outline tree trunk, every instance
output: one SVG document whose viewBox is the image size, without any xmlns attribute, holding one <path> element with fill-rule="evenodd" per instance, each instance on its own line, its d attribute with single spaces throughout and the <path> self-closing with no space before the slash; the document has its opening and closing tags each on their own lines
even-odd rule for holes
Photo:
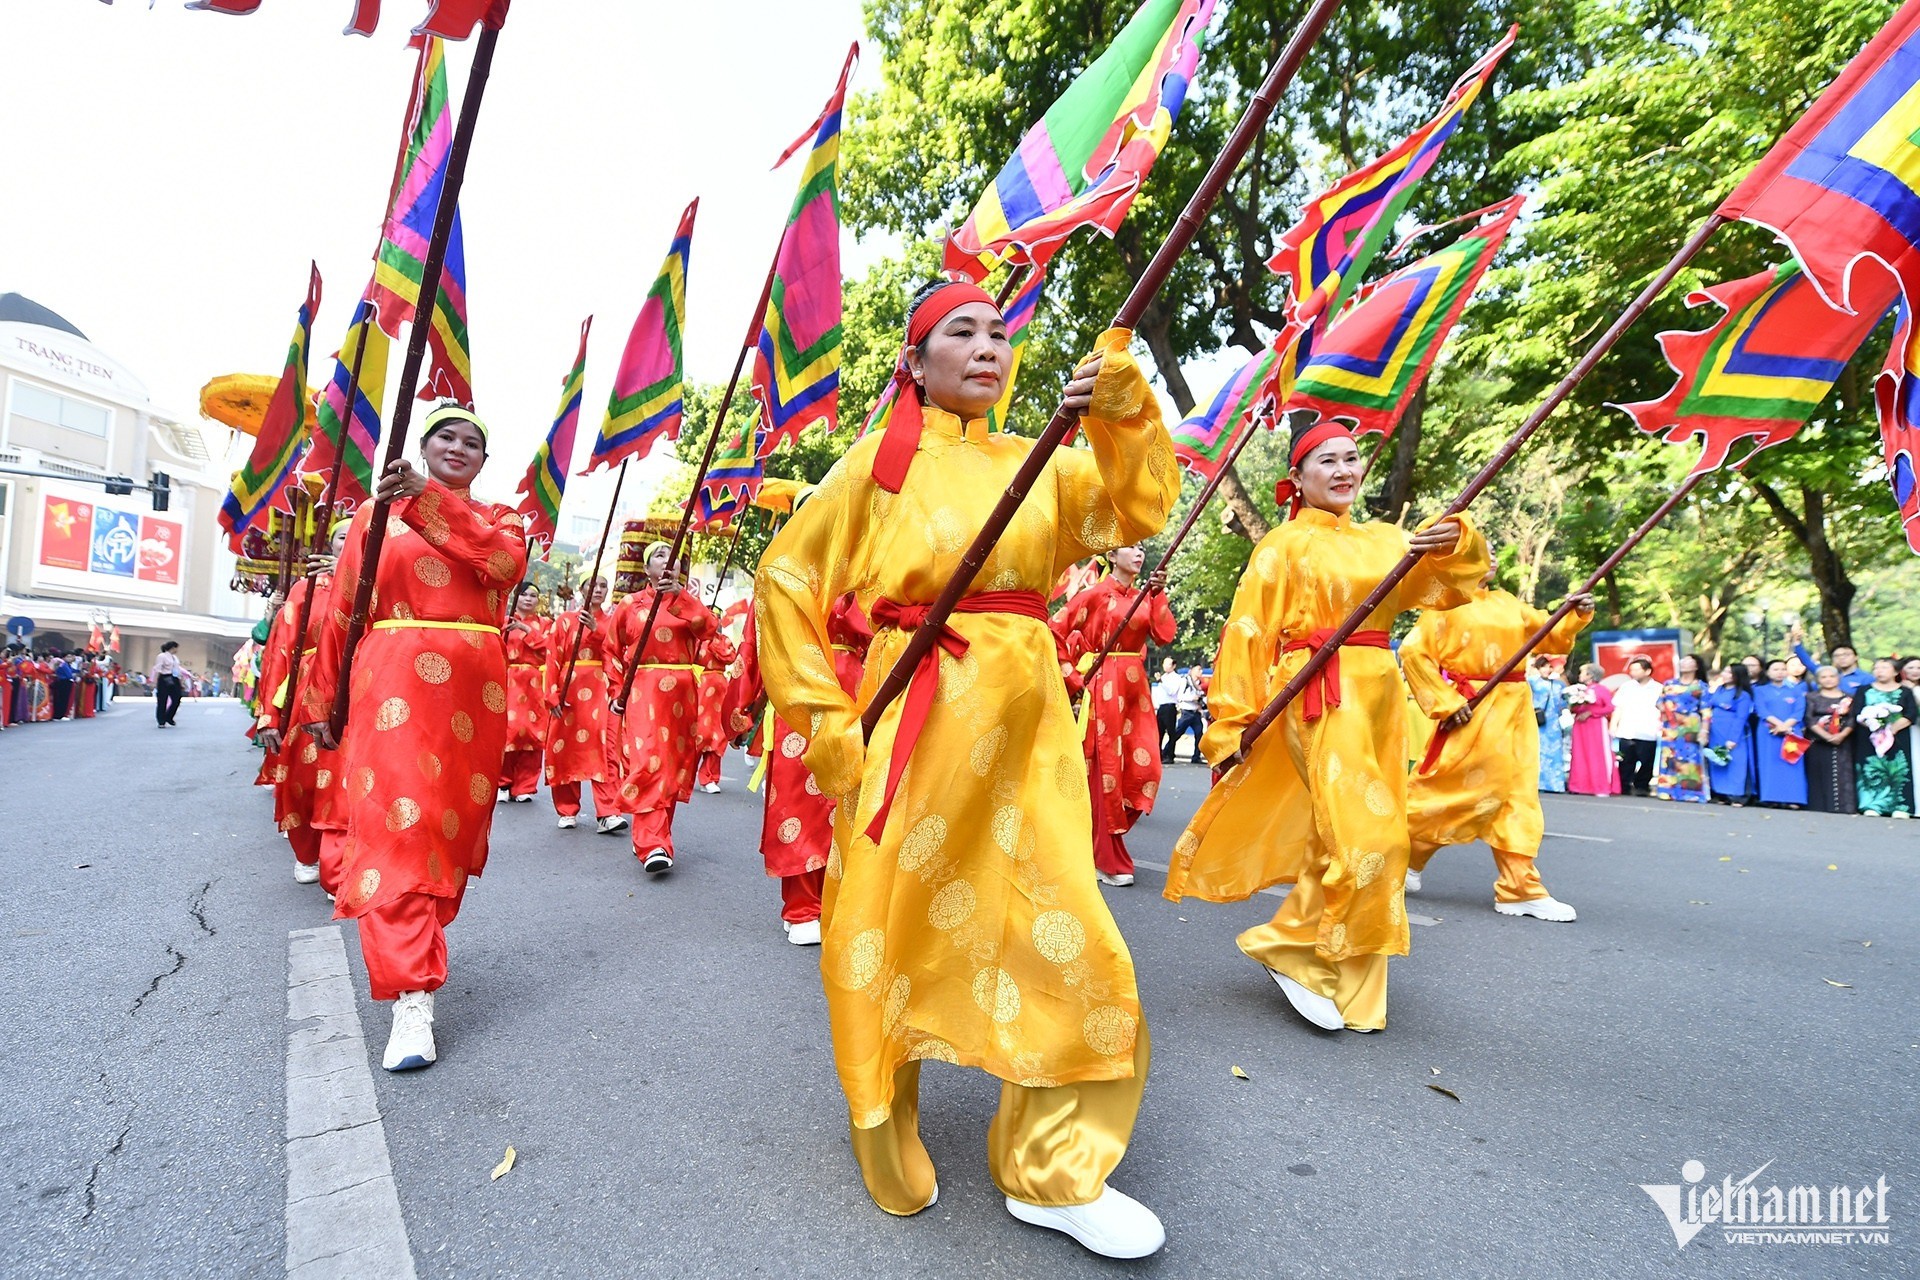
<svg viewBox="0 0 1920 1280">
<path fill-rule="evenodd" d="M 1413 497 L 1414 470 L 1427 400 L 1427 384 L 1423 381 L 1412 398 L 1394 436 L 1392 462 L 1379 493 L 1370 504 L 1373 514 L 1378 518 L 1396 522 L 1402 518 Z"/>
<path fill-rule="evenodd" d="M 1825 524 L 1826 491 L 1801 486 L 1802 514 L 1796 514 L 1773 488 L 1764 482 L 1746 476 L 1749 484 L 1808 554 L 1811 574 L 1819 594 L 1823 640 L 1828 651 L 1839 645 L 1851 645 L 1850 608 L 1857 589 L 1840 558 L 1828 540 Z"/>
<path fill-rule="evenodd" d="M 1624 618 L 1619 588 L 1614 571 L 1608 571 L 1603 580 L 1606 589 L 1608 613 L 1611 627 L 1617 630 L 1623 626 Z"/>
</svg>

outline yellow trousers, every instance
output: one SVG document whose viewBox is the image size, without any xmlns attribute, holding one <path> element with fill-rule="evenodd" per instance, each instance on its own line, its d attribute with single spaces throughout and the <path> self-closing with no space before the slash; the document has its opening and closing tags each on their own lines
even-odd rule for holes
<svg viewBox="0 0 1920 1280">
<path fill-rule="evenodd" d="M 988 1163 L 994 1183 L 1004 1195 L 1027 1203 L 1056 1207 L 1087 1204 L 1095 1201 L 1128 1147 L 1151 1058 L 1145 1021 L 1139 1025 L 1132 1078 L 1048 1087 L 1029 1087 L 1003 1082 L 999 1105 L 988 1132 Z M 929 1206 L 936 1189 L 935 1169 L 918 1133 L 920 1062 L 904 1064 L 896 1073 L 891 1120 L 871 1129 L 851 1129 L 852 1147 L 867 1189 L 879 1208 L 897 1216 L 909 1216 Z"/>
<path fill-rule="evenodd" d="M 1539 878 L 1534 856 L 1492 848 L 1497 874 L 1495 889 L 1496 902 L 1509 903 L 1534 900 L 1551 896 Z M 1417 872 L 1422 871 L 1440 846 L 1415 841 L 1411 848 L 1409 868 Z"/>
<path fill-rule="evenodd" d="M 1236 941 L 1242 951 L 1257 962 L 1294 980 L 1312 992 L 1332 999 L 1349 1027 L 1376 1030 L 1385 1028 L 1388 955 L 1366 954 L 1335 961 L 1321 954 L 1316 945 L 1324 903 L 1322 883 L 1317 874 L 1304 874 L 1291 890 L 1270 923 L 1243 932 Z"/>
</svg>

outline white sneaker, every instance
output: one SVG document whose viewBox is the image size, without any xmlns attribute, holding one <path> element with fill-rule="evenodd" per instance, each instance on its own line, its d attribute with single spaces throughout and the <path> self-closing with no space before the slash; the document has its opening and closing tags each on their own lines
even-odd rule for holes
<svg viewBox="0 0 1920 1280">
<path fill-rule="evenodd" d="M 1131 873 L 1112 874 L 1096 871 L 1097 878 L 1100 883 L 1117 887 L 1126 887 L 1134 884 L 1134 877 Z"/>
<path fill-rule="evenodd" d="M 1907 820 L 1911 818 L 1911 815 L 1905 811 L 1896 810 L 1891 812 L 1889 816 L 1893 819 L 1900 820 Z"/>
<path fill-rule="evenodd" d="M 629 818 L 622 814 L 612 814 L 598 820 L 597 830 L 602 834 L 616 832 L 627 828 L 630 824 Z"/>
<path fill-rule="evenodd" d="M 1143 1258 L 1157 1252 L 1165 1242 L 1165 1230 L 1156 1215 L 1136 1200 L 1106 1185 L 1099 1199 L 1089 1205 L 1058 1207 L 1034 1205 L 1007 1197 L 1006 1208 L 1019 1221 L 1065 1233 L 1092 1252 L 1113 1259 Z"/>
<path fill-rule="evenodd" d="M 1409 869 L 1406 874 L 1405 881 L 1405 893 L 1420 893 L 1422 886 L 1422 875 L 1420 871 Z"/>
<path fill-rule="evenodd" d="M 529 793 L 522 795 L 515 795 L 510 797 L 511 803 L 531 803 L 534 798 L 533 794 Z"/>
<path fill-rule="evenodd" d="M 1554 922 L 1574 922 L 1578 915 L 1573 907 L 1548 896 L 1541 898 L 1511 903 L 1495 902 L 1495 912 L 1510 916 L 1528 916 Z"/>
<path fill-rule="evenodd" d="M 656 847 L 647 853 L 643 860 L 643 868 L 648 874 L 656 875 L 664 873 L 670 870 L 673 864 L 673 859 L 664 847 Z"/>
<path fill-rule="evenodd" d="M 1287 997 L 1295 1011 L 1312 1024 L 1324 1030 L 1337 1031 L 1345 1027 L 1344 1019 L 1332 999 L 1310 991 L 1291 977 L 1269 968 L 1267 972 Z"/>
<path fill-rule="evenodd" d="M 308 865 L 296 861 L 294 865 L 293 876 L 296 883 L 305 884 L 317 883 L 320 876 L 320 870 L 318 864 Z"/>
<path fill-rule="evenodd" d="M 402 992 L 394 1003 L 392 1030 L 382 1061 L 383 1068 L 392 1072 L 416 1070 L 433 1065 L 437 1057 L 432 1028 L 434 996 L 429 991 Z"/>
<path fill-rule="evenodd" d="M 715 782 L 711 782 L 703 785 L 703 791 L 709 794 L 718 794 L 722 791 L 719 784 Z"/>
<path fill-rule="evenodd" d="M 618 829 L 609 818 L 601 817 L 596 820 L 596 834 L 605 834 Z"/>
<path fill-rule="evenodd" d="M 791 924 L 788 930 L 787 940 L 792 944 L 803 946 L 816 946 L 821 944 L 821 927 L 819 921 L 815 920 Z"/>
<path fill-rule="evenodd" d="M 513 798 L 509 789 L 504 787 L 500 787 L 497 793 L 497 803 L 506 803 L 511 802 Z"/>
<path fill-rule="evenodd" d="M 557 825 L 559 829 L 574 829 L 578 826 L 576 817 L 572 815 L 563 815 L 558 818 Z"/>
</svg>

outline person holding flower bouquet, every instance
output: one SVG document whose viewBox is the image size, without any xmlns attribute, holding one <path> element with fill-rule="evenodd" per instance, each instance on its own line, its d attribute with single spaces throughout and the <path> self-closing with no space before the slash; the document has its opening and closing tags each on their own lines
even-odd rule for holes
<svg viewBox="0 0 1920 1280">
<path fill-rule="evenodd" d="M 1602 672 L 1596 664 L 1587 663 L 1580 666 L 1578 682 L 1568 686 L 1564 697 L 1574 722 L 1570 730 L 1570 763 L 1567 786 L 1569 793 L 1608 796 L 1616 794 L 1617 772 L 1609 725 L 1613 704 L 1610 690 L 1602 683 Z"/>
<path fill-rule="evenodd" d="M 1816 688 L 1807 693 L 1806 725 L 1811 741 L 1806 758 L 1810 810 L 1851 815 L 1857 812 L 1855 797 L 1855 750 L 1852 740 L 1856 726 L 1854 712 L 1858 695 L 1846 692 L 1843 673 L 1834 665 L 1822 665 L 1816 669 Z"/>
<path fill-rule="evenodd" d="M 1874 682 L 1860 690 L 1857 718 L 1861 733 L 1856 736 L 1859 811 L 1864 815 L 1906 819 L 1914 814 L 1914 796 L 1910 739 L 1907 729 L 1920 719 L 1913 692 L 1899 684 L 1894 659 L 1882 658 L 1874 661 Z"/>
</svg>

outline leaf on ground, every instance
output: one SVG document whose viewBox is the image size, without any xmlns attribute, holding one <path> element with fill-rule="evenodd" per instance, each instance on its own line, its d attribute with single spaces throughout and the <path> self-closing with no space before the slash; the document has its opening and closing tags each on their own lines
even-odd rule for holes
<svg viewBox="0 0 1920 1280">
<path fill-rule="evenodd" d="M 505 1150 L 504 1158 L 491 1170 L 490 1180 L 498 1180 L 514 1167 L 517 1156 L 515 1148 L 510 1145 Z"/>
<path fill-rule="evenodd" d="M 1864 940 L 1861 946 L 1869 948 L 1873 945 L 1872 944 L 1871 940 Z"/>
<path fill-rule="evenodd" d="M 1731 862 L 1732 860 L 1731 856 L 1721 856 L 1718 860 L 1721 862 Z"/>
<path fill-rule="evenodd" d="M 1439 1085 L 1429 1083 L 1425 1086 L 1431 1090 L 1448 1098 L 1457 1102 L 1461 1101 L 1460 1096 L 1452 1090 Z"/>
<path fill-rule="evenodd" d="M 1827 869 L 1830 871 L 1837 871 L 1838 869 L 1837 864 L 1833 864 L 1829 863 Z"/>
<path fill-rule="evenodd" d="M 1711 905 L 1709 901 L 1703 900 L 1689 900 L 1689 905 Z"/>
<path fill-rule="evenodd" d="M 1236 1078 L 1242 1080 L 1250 1080 L 1250 1076 L 1238 1065 L 1231 1066 L 1231 1074 Z"/>
<path fill-rule="evenodd" d="M 1430 1073 L 1436 1076 L 1441 1075 L 1441 1069 L 1436 1067 L 1430 1067 Z"/>
<path fill-rule="evenodd" d="M 1852 989 L 1853 984 L 1841 982 L 1830 979 L 1822 979 L 1828 985 L 1837 988 L 1848 989 Z"/>
</svg>

